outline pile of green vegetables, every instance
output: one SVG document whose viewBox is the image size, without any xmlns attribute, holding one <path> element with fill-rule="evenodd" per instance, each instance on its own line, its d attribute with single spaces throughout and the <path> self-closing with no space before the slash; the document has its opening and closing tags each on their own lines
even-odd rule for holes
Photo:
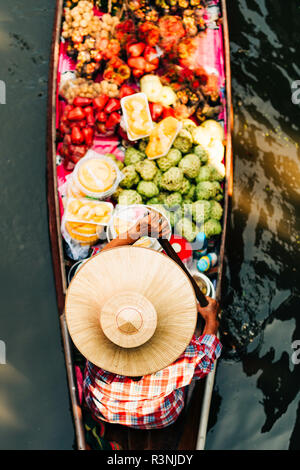
<svg viewBox="0 0 300 470">
<path fill-rule="evenodd" d="M 147 145 L 147 139 L 140 140 L 138 148 L 128 147 L 125 152 L 124 163 L 118 162 L 119 167 L 123 173 L 124 177 L 112 198 L 117 202 L 124 205 L 139 204 L 154 205 L 168 217 L 175 232 L 181 235 L 191 242 L 195 239 L 198 232 L 203 230 L 208 238 L 220 234 L 222 230 L 220 221 L 223 214 L 223 209 L 220 202 L 223 198 L 223 190 L 220 184 L 225 176 L 210 162 L 208 153 L 193 137 L 193 132 L 194 123 L 189 125 L 187 121 L 176 138 L 171 149 L 166 156 L 153 160 L 149 160 L 144 152 Z"/>
</svg>

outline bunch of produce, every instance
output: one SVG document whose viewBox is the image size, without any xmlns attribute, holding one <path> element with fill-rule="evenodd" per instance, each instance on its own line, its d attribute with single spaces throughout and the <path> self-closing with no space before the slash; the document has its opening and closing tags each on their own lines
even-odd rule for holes
<svg viewBox="0 0 300 470">
<path fill-rule="evenodd" d="M 194 114 L 200 122 L 210 118 L 215 119 L 221 111 L 221 101 L 218 78 L 215 74 L 209 74 L 200 66 L 192 70 L 188 67 L 184 66 L 166 64 L 164 72 L 160 79 L 163 84 L 172 87 L 176 94 L 177 99 L 175 115 L 178 119 L 184 119 Z M 185 49 L 186 45 L 183 41 L 181 47 Z M 186 51 L 188 54 L 188 47 Z"/>
<path fill-rule="evenodd" d="M 134 77 L 138 78 L 142 76 L 146 73 L 150 73 L 154 71 L 158 68 L 159 62 L 159 58 L 156 49 L 142 42 L 133 42 L 127 45 L 128 65 L 131 69 Z"/>
<path fill-rule="evenodd" d="M 79 75 L 91 78 L 100 69 L 102 60 L 106 61 L 119 56 L 120 50 L 120 43 L 114 36 L 116 27 L 120 19 L 107 13 L 100 17 L 94 14 L 93 6 L 93 2 L 85 0 L 80 0 L 77 6 L 72 9 L 65 8 L 65 20 L 63 24 L 62 36 L 69 41 L 67 53 L 76 60 L 76 70 Z"/>
<path fill-rule="evenodd" d="M 68 52 L 76 61 L 76 72 L 80 77 L 93 78 L 96 73 L 102 73 L 101 92 L 112 97 L 118 97 L 118 89 L 122 84 L 137 80 L 150 74 L 154 74 L 159 70 L 160 79 L 156 74 L 156 79 L 161 81 L 156 91 L 156 100 L 150 97 L 152 118 L 155 122 L 167 116 L 173 116 L 180 120 L 188 118 L 194 114 L 201 122 L 207 118 L 215 118 L 220 112 L 220 96 L 217 76 L 205 72 L 195 59 L 201 38 L 199 32 L 203 27 L 203 10 L 200 0 L 169 1 L 169 5 L 176 14 L 162 14 L 145 0 L 135 0 L 127 2 L 127 14 L 121 19 L 121 15 L 116 16 L 106 13 L 100 17 L 93 11 L 93 1 L 79 0 L 77 6 L 71 9 L 66 8 L 62 35 L 68 40 Z M 75 91 L 69 90 L 70 98 L 74 97 Z M 107 8 L 98 1 L 97 6 Z M 115 1 L 115 6 L 122 6 Z"/>
<path fill-rule="evenodd" d="M 132 146 L 128 147 L 125 153 L 123 173 L 124 178 L 113 197 L 120 204 L 135 204 L 139 203 L 156 204 L 163 210 L 169 218 L 172 226 L 189 241 L 193 241 L 200 228 L 204 230 L 208 238 L 221 233 L 221 220 L 223 212 L 220 202 L 223 197 L 222 181 L 225 175 L 225 169 L 222 162 L 223 154 L 220 150 L 224 136 L 222 126 L 215 121 L 208 121 L 198 127 L 192 120 L 184 120 L 183 126 L 167 155 L 154 160 L 149 160 L 146 155 L 147 140 L 141 140 L 137 148 Z M 219 154 L 215 150 L 219 148 Z"/>
<path fill-rule="evenodd" d="M 177 100 L 176 95 L 171 86 L 163 86 L 160 79 L 157 75 L 150 74 L 148 75 L 144 75 L 140 81 L 140 86 L 141 90 L 147 97 L 150 104 L 150 110 L 153 122 L 157 122 L 169 116 L 175 116 L 175 112 L 174 108 L 169 108 L 175 105 Z"/>
<path fill-rule="evenodd" d="M 70 161 L 75 164 L 85 155 L 87 151 L 93 144 L 95 119 L 91 99 L 82 97 L 76 97 L 73 101 L 73 105 L 66 105 L 59 125 L 59 134 L 62 141 L 62 146 L 60 151 L 62 156 L 65 157 L 64 164 L 68 169 Z"/>
<path fill-rule="evenodd" d="M 65 98 L 68 103 L 72 104 L 75 97 L 95 98 L 101 94 L 105 94 L 111 98 L 115 98 L 119 96 L 119 90 L 118 86 L 114 83 L 104 80 L 98 83 L 93 81 L 80 77 L 75 79 L 66 81 L 60 89 L 60 95 Z"/>
<path fill-rule="evenodd" d="M 114 83 L 118 85 L 119 86 L 129 79 L 131 74 L 131 71 L 129 67 L 123 60 L 118 57 L 113 57 L 107 64 L 103 74 L 104 79 Z"/>
<path fill-rule="evenodd" d="M 158 7 L 169 10 L 172 9 L 174 10 L 179 9 L 186 9 L 197 8 L 203 6 L 206 2 L 203 0 L 155 0 L 155 3 Z"/>
<path fill-rule="evenodd" d="M 126 148 L 124 163 L 110 155 L 124 175 L 112 199 L 121 204 L 155 204 L 167 215 L 176 232 L 192 242 L 200 230 L 204 230 L 208 238 L 221 233 L 223 181 L 226 172 L 223 164 L 224 148 L 224 134 L 222 126 L 215 120 L 222 109 L 218 77 L 212 73 L 208 73 L 197 60 L 202 43 L 201 38 L 206 27 L 205 0 L 129 0 L 125 3 L 118 0 L 66 0 L 65 17 L 62 34 L 67 43 L 67 52 L 76 62 L 76 78 L 62 83 L 60 94 L 66 102 L 59 124 L 58 135 L 61 144 L 60 151 L 67 169 L 71 169 L 93 145 L 94 135 L 107 136 L 119 133 Z M 121 106 L 121 98 L 141 93 L 123 101 Z M 101 9 L 104 14 L 100 15 L 94 7 Z"/>
<path fill-rule="evenodd" d="M 167 14 L 171 13 L 176 15 L 179 14 L 183 16 L 183 18 L 188 17 L 193 19 L 193 21 L 187 21 L 186 26 L 189 34 L 196 34 L 199 30 L 203 30 L 207 27 L 203 18 L 204 10 L 203 6 L 205 6 L 206 2 L 205 0 L 155 0 L 155 2 L 148 0 L 128 0 L 128 11 L 131 13 L 135 20 L 142 21 L 148 21 L 157 22 L 162 12 Z M 122 6 L 122 2 L 115 0 L 115 2 L 119 2 L 120 6 Z M 103 4 L 103 0 L 98 0 Z"/>
<path fill-rule="evenodd" d="M 107 95 L 100 95 L 93 99 L 84 97 L 76 96 L 71 104 L 66 105 L 59 124 L 59 137 L 62 141 L 61 154 L 65 159 L 64 163 L 67 168 L 70 168 L 69 161 L 75 164 L 85 155 L 87 151 L 93 144 L 94 136 L 95 132 L 102 134 L 114 133 L 121 120 L 120 107 L 120 100 L 117 98 L 111 98 Z"/>
<path fill-rule="evenodd" d="M 101 22 L 99 17 L 95 15 L 93 10 L 94 6 L 92 1 L 86 0 L 80 0 L 77 5 L 71 9 L 67 7 L 64 11 L 65 19 L 63 26 L 62 36 L 66 39 L 71 39 L 73 44 L 79 44 L 83 42 L 84 37 L 89 36 L 95 39 L 101 29 Z"/>
</svg>

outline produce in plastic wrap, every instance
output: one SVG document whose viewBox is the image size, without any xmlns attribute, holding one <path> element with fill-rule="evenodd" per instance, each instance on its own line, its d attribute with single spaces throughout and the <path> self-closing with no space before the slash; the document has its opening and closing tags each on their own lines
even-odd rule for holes
<svg viewBox="0 0 300 470">
<path fill-rule="evenodd" d="M 98 241 L 99 237 L 97 233 L 97 226 L 94 224 L 82 223 L 66 222 L 65 228 L 72 239 L 79 242 L 82 246 L 86 245 L 90 246 L 94 244 Z"/>
<path fill-rule="evenodd" d="M 208 133 L 209 132 L 213 139 L 217 139 L 223 142 L 224 138 L 224 129 L 222 125 L 218 122 L 210 119 L 205 121 L 201 124 L 201 128 L 205 129 Z"/>
<path fill-rule="evenodd" d="M 199 126 L 192 130 L 192 135 L 193 143 L 197 145 L 201 145 L 206 151 L 212 137 L 209 131 L 204 128 L 200 126 Z"/>
<path fill-rule="evenodd" d="M 138 93 L 122 98 L 121 104 L 126 126 L 127 133 L 129 140 L 135 140 L 143 138 L 149 136 L 153 128 L 153 125 L 151 117 L 147 98 L 144 93 Z"/>
<path fill-rule="evenodd" d="M 113 205 L 110 203 L 102 201 L 96 201 L 85 198 L 68 198 L 67 206 L 65 212 L 65 221 L 70 222 L 86 223 L 100 225 L 107 225 L 111 218 L 113 210 Z"/>
<path fill-rule="evenodd" d="M 206 149 L 208 154 L 208 162 L 210 163 L 217 164 L 221 163 L 224 157 L 224 146 L 220 140 L 211 140 Z"/>
<path fill-rule="evenodd" d="M 167 154 L 173 142 L 181 127 L 181 123 L 176 119 L 170 116 L 164 119 L 157 124 L 151 133 L 149 138 L 149 142 L 146 148 L 146 154 L 148 158 L 153 159 L 161 157 Z"/>
<path fill-rule="evenodd" d="M 89 151 L 84 159 L 80 160 L 75 167 L 73 174 L 73 181 L 78 186 L 79 190 L 87 196 L 102 199 L 106 198 L 113 194 L 123 177 L 123 176 L 118 167 L 112 159 L 98 154 L 93 151 Z"/>
</svg>

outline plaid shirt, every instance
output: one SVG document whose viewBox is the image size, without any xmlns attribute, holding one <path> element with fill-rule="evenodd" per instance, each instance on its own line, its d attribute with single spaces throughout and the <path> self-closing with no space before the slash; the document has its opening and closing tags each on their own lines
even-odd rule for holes
<svg viewBox="0 0 300 470">
<path fill-rule="evenodd" d="M 174 363 L 156 373 L 142 377 L 140 381 L 134 381 L 129 377 L 113 374 L 95 366 L 87 361 L 84 383 L 84 391 L 86 402 L 94 416 L 98 419 L 142 429 L 163 428 L 173 423 L 178 417 L 184 406 L 184 387 L 190 384 L 193 379 L 201 379 L 212 370 L 214 360 L 219 357 L 221 350 L 221 343 L 215 335 L 203 335 L 197 338 L 194 336 L 185 351 Z"/>
</svg>

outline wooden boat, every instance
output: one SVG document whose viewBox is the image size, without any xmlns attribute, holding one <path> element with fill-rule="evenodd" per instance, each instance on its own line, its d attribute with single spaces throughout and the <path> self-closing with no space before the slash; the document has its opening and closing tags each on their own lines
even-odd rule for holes
<svg viewBox="0 0 300 470">
<path fill-rule="evenodd" d="M 50 236 L 58 309 L 66 366 L 71 406 L 74 422 L 77 449 L 84 450 L 88 448 L 85 438 L 83 415 L 78 396 L 77 384 L 74 369 L 74 347 L 68 333 L 64 312 L 65 295 L 67 287 L 67 279 L 66 270 L 69 262 L 65 258 L 60 228 L 60 214 L 57 175 L 56 122 L 57 108 L 57 79 L 59 63 L 60 38 L 63 16 L 63 0 L 57 0 L 52 42 L 52 49 L 49 79 L 47 153 L 47 185 Z M 190 390 L 190 397 L 189 402 L 176 423 L 164 430 L 142 431 L 105 423 L 107 430 L 106 438 L 118 442 L 123 449 L 133 450 L 144 449 L 168 450 L 172 449 L 185 450 L 204 449 L 214 378 L 214 371 L 205 380 L 199 381 Z M 225 159 L 226 173 L 224 187 L 224 209 L 222 239 L 220 243 L 219 262 L 215 277 L 216 297 L 220 302 L 222 298 L 222 286 L 226 237 L 232 190 L 232 135 L 233 117 L 231 95 L 231 85 L 229 39 L 226 5 L 226 0 L 220 0 L 222 15 L 221 25 L 223 37 L 225 79 L 226 87 L 226 117 L 227 125 Z"/>
</svg>

